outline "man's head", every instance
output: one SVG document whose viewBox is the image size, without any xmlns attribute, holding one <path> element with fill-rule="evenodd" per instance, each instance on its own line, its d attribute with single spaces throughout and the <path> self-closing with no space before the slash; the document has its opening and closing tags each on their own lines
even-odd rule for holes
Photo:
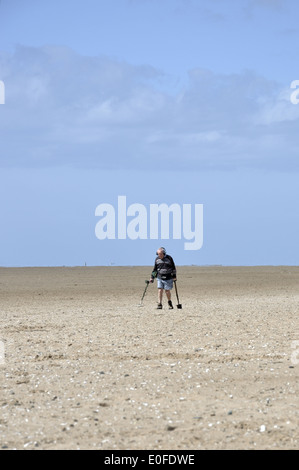
<svg viewBox="0 0 299 470">
<path fill-rule="evenodd" d="M 160 247 L 157 251 L 157 256 L 161 259 L 163 259 L 166 254 L 166 251 L 164 247 Z"/>
</svg>

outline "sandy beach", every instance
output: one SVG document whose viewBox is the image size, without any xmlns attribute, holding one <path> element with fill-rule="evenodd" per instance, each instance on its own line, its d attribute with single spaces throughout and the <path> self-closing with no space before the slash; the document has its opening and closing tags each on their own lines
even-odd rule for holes
<svg viewBox="0 0 299 470">
<path fill-rule="evenodd" d="M 299 294 L 299 267 L 182 267 L 178 266 L 178 290 L 183 309 L 168 310 L 165 300 L 163 310 L 156 310 L 157 291 L 156 283 L 148 288 L 143 307 L 138 306 L 152 267 L 4 268 L 0 268 L 0 342 L 3 351 L 0 368 L 0 449 L 102 449 L 133 450 L 262 449 L 299 449 L 299 325 L 298 316 Z M 174 290 L 173 301 L 177 303 Z"/>
</svg>

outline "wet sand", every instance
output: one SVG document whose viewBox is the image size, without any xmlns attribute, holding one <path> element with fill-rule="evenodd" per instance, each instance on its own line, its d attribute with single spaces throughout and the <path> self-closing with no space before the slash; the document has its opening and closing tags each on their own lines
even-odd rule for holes
<svg viewBox="0 0 299 470">
<path fill-rule="evenodd" d="M 163 310 L 156 310 L 157 286 L 149 285 L 143 308 L 138 306 L 145 286 L 144 280 L 150 276 L 151 267 L 8 268 L 0 268 L 0 344 L 4 353 L 0 359 L 0 449 L 59 449 L 160 450 L 233 449 L 299 449 L 299 323 L 298 316 L 299 294 L 299 267 L 178 267 L 178 289 L 183 309 L 168 310 L 165 300 Z M 173 290 L 173 303 L 177 303 Z"/>
</svg>

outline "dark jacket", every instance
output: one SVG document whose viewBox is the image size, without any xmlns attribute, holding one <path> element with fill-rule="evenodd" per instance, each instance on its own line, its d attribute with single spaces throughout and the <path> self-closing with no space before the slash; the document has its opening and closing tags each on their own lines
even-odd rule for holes
<svg viewBox="0 0 299 470">
<path fill-rule="evenodd" d="M 176 267 L 172 257 L 169 255 L 165 255 L 163 259 L 161 259 L 158 257 L 156 258 L 154 268 L 151 277 L 153 280 L 156 276 L 160 279 L 166 280 L 176 278 Z"/>
</svg>

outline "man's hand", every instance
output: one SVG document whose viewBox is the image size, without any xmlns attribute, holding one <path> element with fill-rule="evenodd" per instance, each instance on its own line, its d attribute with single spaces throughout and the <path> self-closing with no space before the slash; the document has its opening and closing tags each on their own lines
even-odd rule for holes
<svg viewBox="0 0 299 470">
<path fill-rule="evenodd" d="M 153 283 L 154 281 L 154 279 L 150 279 L 149 282 L 149 283 Z"/>
</svg>

